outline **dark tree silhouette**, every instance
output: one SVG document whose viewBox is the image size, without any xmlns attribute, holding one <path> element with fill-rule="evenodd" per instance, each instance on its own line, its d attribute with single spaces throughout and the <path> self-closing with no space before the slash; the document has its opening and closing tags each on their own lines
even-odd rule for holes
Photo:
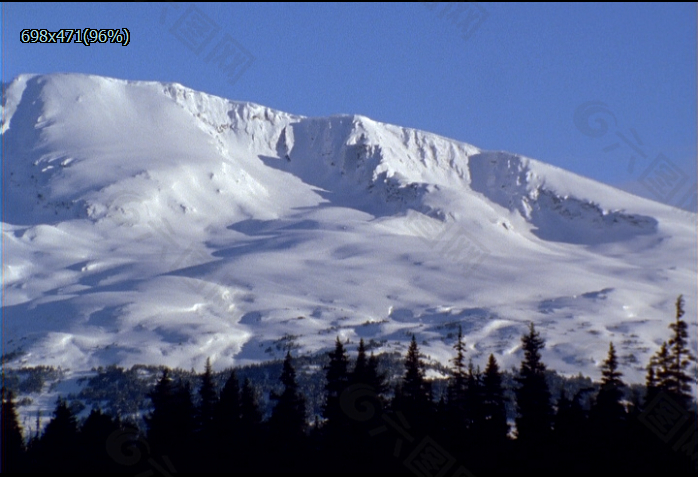
<svg viewBox="0 0 698 477">
<path fill-rule="evenodd" d="M 670 376 L 670 358 L 668 344 L 665 340 L 660 348 L 650 360 L 648 367 L 648 372 L 646 381 L 647 389 L 644 406 L 647 407 L 660 391 L 668 392 Z"/>
<path fill-rule="evenodd" d="M 0 436 L 2 449 L 0 449 L 2 458 L 1 467 L 1 472 L 17 472 L 22 470 L 26 451 L 23 439 L 21 426 L 19 424 L 13 392 L 2 387 L 2 404 L 0 429 L 2 433 Z"/>
<path fill-rule="evenodd" d="M 245 378 L 241 395 L 241 417 L 240 421 L 242 434 L 244 436 L 249 436 L 250 434 L 258 432 L 258 429 L 262 421 L 262 415 L 258 404 L 255 390 L 249 378 Z"/>
<path fill-rule="evenodd" d="M 396 389 L 392 405 L 393 411 L 403 412 L 410 424 L 414 426 L 417 432 L 426 432 L 432 423 L 433 411 L 431 388 L 431 383 L 425 379 L 425 365 L 421 358 L 415 336 L 413 334 L 405 359 L 405 374 L 400 385 Z"/>
<path fill-rule="evenodd" d="M 293 366 L 290 351 L 286 355 L 280 380 L 285 390 L 280 394 L 272 392 L 270 397 L 277 402 L 273 409 L 269 421 L 271 451 L 279 454 L 279 460 L 275 463 L 286 471 L 299 468 L 303 465 L 302 460 L 307 426 L 306 421 L 306 408 L 304 396 L 300 394 L 296 378 L 296 372 Z M 278 471 L 279 467 L 272 469 Z"/>
<path fill-rule="evenodd" d="M 41 437 L 39 445 L 41 458 L 39 466 L 44 472 L 74 472 L 79 471 L 79 448 L 76 444 L 79 437 L 77 420 L 74 413 L 69 407 L 65 399 L 59 398 L 53 414 L 53 418 L 47 425 Z"/>
<path fill-rule="evenodd" d="M 340 400 L 342 393 L 347 387 L 349 383 L 349 374 L 348 370 L 349 360 L 343 345 L 337 336 L 334 351 L 329 353 L 330 360 L 328 364 L 325 368 L 326 376 L 326 383 L 325 387 L 326 397 L 326 401 L 323 410 L 323 414 L 326 420 L 325 428 L 327 434 L 333 439 L 339 439 L 342 435 L 346 435 L 349 422 L 345 412 L 341 410 Z"/>
<path fill-rule="evenodd" d="M 531 322 L 528 334 L 522 337 L 522 344 L 524 352 L 524 356 L 519 373 L 516 379 L 520 386 L 515 390 L 518 415 L 516 419 L 517 438 L 523 442 L 532 443 L 539 441 L 547 441 L 550 435 L 552 425 L 553 411 L 551 403 L 551 396 L 545 376 L 546 367 L 542 361 L 540 350 L 544 348 L 544 341 Z"/>
<path fill-rule="evenodd" d="M 99 409 L 92 409 L 92 411 L 82 424 L 80 432 L 82 449 L 80 462 L 81 461 L 83 472 L 121 472 L 125 468 L 121 466 L 110 457 L 105 444 L 108 442 L 110 435 L 119 430 L 121 426 L 120 421 L 105 414 Z"/>
<path fill-rule="evenodd" d="M 277 402 L 272 411 L 269 423 L 274 433 L 278 436 L 282 436 L 294 439 L 304 436 L 306 428 L 305 405 L 304 397 L 299 393 L 295 370 L 292 364 L 292 358 L 289 350 L 283 363 L 283 368 L 280 380 L 284 387 L 282 394 L 272 393 L 271 398 Z"/>
<path fill-rule="evenodd" d="M 144 418 L 148 427 L 148 441 L 157 455 L 164 455 L 171 459 L 174 465 L 179 471 L 187 469 L 194 454 L 196 410 L 192 401 L 191 390 L 189 383 L 184 383 L 180 380 L 177 384 L 173 383 L 168 370 L 164 368 L 162 376 L 149 396 L 153 404 L 153 412 Z"/>
<path fill-rule="evenodd" d="M 490 354 L 488 362 L 482 380 L 482 402 L 481 406 L 482 416 L 482 437 L 488 444 L 495 445 L 506 440 L 509 428 L 507 421 L 506 410 L 506 405 L 501 375 L 498 364 L 493 354 Z"/>
<path fill-rule="evenodd" d="M 215 430 L 216 413 L 218 406 L 218 398 L 214 381 L 213 376 L 210 358 L 206 359 L 205 370 L 202 376 L 202 383 L 199 391 L 200 403 L 197 415 L 196 431 L 199 437 L 206 448 L 210 448 L 216 434 Z"/>
<path fill-rule="evenodd" d="M 666 390 L 676 401 L 686 409 L 689 409 L 692 401 L 691 384 L 696 379 L 689 374 L 689 368 L 692 362 L 696 362 L 696 357 L 692 354 L 688 346 L 688 325 L 682 318 L 685 312 L 683 296 L 680 294 L 676 301 L 676 310 L 675 321 L 668 326 L 674 334 L 668 342 L 669 352 L 668 369 L 666 383 Z"/>
<path fill-rule="evenodd" d="M 587 393 L 592 392 L 595 388 L 582 388 L 570 400 L 564 390 L 561 391 L 554 420 L 554 432 L 558 465 L 572 472 L 591 472 L 596 464 L 589 459 L 580 459 L 579 455 L 591 455 L 595 452 L 593 439 L 589 432 L 587 414 L 581 402 L 582 397 Z"/>
<path fill-rule="evenodd" d="M 468 404 L 468 374 L 465 359 L 466 346 L 462 334 L 462 327 L 459 326 L 458 336 L 453 348 L 456 352 L 455 356 L 451 361 L 453 365 L 451 371 L 446 390 L 446 402 L 442 406 L 444 410 L 444 424 L 446 435 L 448 439 L 455 441 L 464 441 L 463 445 L 470 445 L 467 439 L 462 439 L 463 434 L 469 436 L 470 427 Z"/>
<path fill-rule="evenodd" d="M 608 426 L 618 427 L 626 418 L 626 410 L 622 403 L 624 383 L 621 378 L 622 374 L 618 369 L 618 361 L 613 343 L 610 343 L 608 355 L 602 366 L 602 377 L 601 386 L 594 405 L 592 409 L 592 419 L 597 422 L 608 430 Z"/>
<path fill-rule="evenodd" d="M 241 433 L 242 409 L 242 400 L 239 383 L 236 372 L 233 368 L 220 393 L 219 399 L 215 406 L 215 422 L 218 438 L 227 446 L 234 445 L 237 441 Z"/>
</svg>

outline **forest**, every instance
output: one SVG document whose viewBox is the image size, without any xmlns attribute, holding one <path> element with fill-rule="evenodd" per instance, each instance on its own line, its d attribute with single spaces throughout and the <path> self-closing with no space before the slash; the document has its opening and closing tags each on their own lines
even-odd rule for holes
<svg viewBox="0 0 698 477">
<path fill-rule="evenodd" d="M 466 343 L 460 329 L 445 380 L 427 378 L 427 368 L 414 335 L 400 363 L 399 379 L 389 379 L 385 370 L 386 356 L 370 353 L 362 339 L 353 360 L 338 337 L 320 370 L 323 378 L 319 402 L 309 400 L 309 393 L 290 350 L 276 368 L 275 387 L 265 394 L 247 369 L 229 369 L 223 382 L 216 379 L 209 360 L 204 373 L 184 379 L 178 371 L 159 367 L 156 382 L 147 387 L 132 377 L 147 369 L 102 368 L 90 386 L 94 404 L 85 418 L 78 419 L 79 409 L 59 397 L 52 416 L 41 432 L 27 433 L 19 423 L 15 393 L 20 380 L 2 379 L 2 472 L 109 472 L 139 475 L 168 475 L 179 472 L 275 472 L 390 473 L 423 476 L 469 476 L 493 473 L 544 472 L 635 472 L 692 473 L 698 471 L 698 417 L 693 389 L 696 357 L 689 350 L 683 298 L 679 295 L 668 338 L 647 363 L 646 381 L 640 392 L 629 392 L 612 342 L 602 366 L 600 383 L 580 376 L 553 392 L 550 370 L 541 359 L 545 341 L 532 322 L 520 341 L 525 355 L 514 375 L 507 375 L 492 354 L 482 370 L 467 359 Z M 112 408 L 104 410 L 97 404 L 107 401 L 96 382 L 107 377 L 117 384 L 110 391 Z"/>
</svg>

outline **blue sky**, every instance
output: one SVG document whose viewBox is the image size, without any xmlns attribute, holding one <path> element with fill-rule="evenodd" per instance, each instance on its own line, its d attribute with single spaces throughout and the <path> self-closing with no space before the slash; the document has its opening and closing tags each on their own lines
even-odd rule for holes
<svg viewBox="0 0 698 477">
<path fill-rule="evenodd" d="M 340 4 L 190 4 L 186 3 L 76 4 L 2 3 L 2 82 L 9 82 L 19 73 L 81 72 L 127 79 L 173 82 L 235 100 L 250 101 L 295 114 L 321 116 L 344 113 L 359 114 L 381 121 L 430 131 L 484 148 L 520 153 L 575 172 L 665 202 L 695 210 L 696 156 L 696 3 L 651 4 L 537 4 L 444 2 L 438 3 Z M 129 28 L 130 44 L 21 44 L 20 33 L 25 27 L 56 31 L 63 28 Z"/>
</svg>

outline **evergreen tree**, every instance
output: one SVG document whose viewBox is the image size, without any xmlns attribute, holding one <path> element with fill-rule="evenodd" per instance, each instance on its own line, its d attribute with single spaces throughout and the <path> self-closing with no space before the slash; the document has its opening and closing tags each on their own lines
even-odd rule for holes
<svg viewBox="0 0 698 477">
<path fill-rule="evenodd" d="M 236 432 L 237 444 L 235 448 L 240 449 L 235 464 L 242 471 L 258 472 L 265 468 L 259 464 L 267 453 L 265 442 L 262 439 L 262 414 L 258 404 L 256 391 L 249 378 L 245 378 L 240 394 L 240 401 L 239 406 L 240 412 L 239 427 Z M 223 391 L 221 394 L 221 401 L 224 402 Z M 232 372 L 229 381 L 234 377 Z M 237 384 L 237 377 L 235 381 Z"/>
<path fill-rule="evenodd" d="M 276 402 L 269 420 L 270 436 L 270 441 L 272 452 L 278 454 L 279 460 L 275 463 L 282 467 L 272 467 L 271 471 L 296 471 L 303 468 L 308 463 L 303 461 L 306 427 L 306 413 L 305 400 L 299 391 L 290 351 L 286 355 L 280 380 L 284 387 L 282 394 L 272 393 L 270 397 Z"/>
<path fill-rule="evenodd" d="M 321 467 L 327 470 L 332 464 L 339 465 L 346 469 L 347 463 L 344 458 L 348 449 L 353 443 L 352 426 L 353 422 L 341 407 L 342 394 L 349 385 L 350 376 L 348 370 L 349 360 L 343 345 L 337 336 L 334 350 L 329 353 L 329 362 L 324 369 L 326 374 L 325 395 L 325 402 L 323 408 L 323 414 L 325 421 L 316 440 L 316 446 L 320 451 L 318 463 Z"/>
<path fill-rule="evenodd" d="M 383 395 L 387 392 L 388 388 L 385 375 L 379 372 L 379 357 L 371 353 L 368 360 L 367 375 L 367 383 L 377 394 L 379 400 L 379 404 L 383 403 Z"/>
<path fill-rule="evenodd" d="M 622 388 L 626 387 L 621 379 L 622 373 L 618 371 L 618 361 L 613 343 L 610 343 L 608 355 L 602 366 L 602 375 L 601 388 L 597 396 L 592 412 L 593 418 L 608 430 L 608 426 L 612 426 L 616 427 L 625 419 L 626 411 L 621 401 L 623 397 L 623 393 Z"/>
<path fill-rule="evenodd" d="M 147 439 L 156 454 L 168 456 L 179 471 L 186 470 L 192 463 L 196 423 L 196 409 L 193 403 L 190 383 L 180 380 L 175 385 L 169 375 L 169 371 L 165 368 L 160 379 L 149 396 L 153 404 L 153 412 L 145 418 L 148 429 Z"/>
<path fill-rule="evenodd" d="M 206 447 L 210 446 L 214 437 L 215 431 L 214 425 L 218 406 L 218 398 L 214 384 L 210 358 L 206 359 L 205 370 L 202 376 L 202 383 L 199 391 L 200 403 L 197 415 L 197 432 Z"/>
<path fill-rule="evenodd" d="M 242 418 L 242 400 L 239 383 L 236 372 L 233 368 L 228 378 L 225 383 L 215 407 L 215 418 L 218 438 L 225 442 L 226 446 L 231 445 L 237 440 L 236 437 L 240 435 L 240 430 Z"/>
<path fill-rule="evenodd" d="M 368 376 L 369 372 L 368 367 L 369 365 L 364 341 L 362 337 L 359 343 L 355 365 L 350 377 L 351 384 L 368 384 L 369 378 Z"/>
<path fill-rule="evenodd" d="M 79 448 L 76 444 L 79 436 L 77 420 L 74 413 L 63 398 L 58 398 L 52 419 L 47 425 L 42 435 L 39 443 L 41 456 L 40 468 L 45 472 L 74 472 L 79 471 Z"/>
<path fill-rule="evenodd" d="M 561 390 L 554 421 L 554 433 L 556 445 L 557 465 L 571 472 L 591 472 L 596 462 L 592 463 L 587 459 L 580 459 L 579 455 L 594 455 L 595 451 L 593 439 L 589 433 L 587 418 L 587 414 L 582 405 L 581 399 L 584 394 L 593 391 L 593 388 L 585 388 L 578 391 L 570 401 L 564 390 Z"/>
<path fill-rule="evenodd" d="M 506 440 L 509 428 L 507 421 L 505 397 L 502 382 L 502 378 L 498 364 L 493 354 L 490 354 L 488 362 L 482 380 L 482 416 L 483 420 L 482 425 L 482 434 L 484 439 L 489 443 L 501 442 Z"/>
<path fill-rule="evenodd" d="M 445 407 L 446 413 L 446 421 L 447 433 L 450 439 L 456 439 L 457 435 L 462 435 L 469 427 L 466 398 L 468 387 L 468 375 L 465 360 L 465 354 L 466 348 L 462 333 L 462 327 L 459 326 L 457 341 L 453 347 L 456 352 L 455 356 L 451 361 L 453 365 L 450 378 L 447 385 L 446 394 L 447 398 Z"/>
<path fill-rule="evenodd" d="M 541 440 L 545 441 L 549 438 L 552 424 L 553 411 L 551 403 L 551 396 L 545 376 L 546 367 L 542 361 L 540 350 L 544 348 L 544 341 L 531 323 L 529 329 L 529 333 L 522 338 L 522 345 L 524 352 L 524 356 L 519 373 L 516 379 L 520 386 L 515 390 L 518 415 L 516 419 L 517 436 L 520 441 L 531 443 Z"/>
<path fill-rule="evenodd" d="M 337 336 L 334 351 L 329 353 L 330 360 L 328 365 L 325 367 L 326 375 L 326 383 L 325 388 L 326 396 L 326 400 L 323 411 L 324 416 L 327 421 L 326 425 L 328 433 L 333 434 L 337 437 L 342 433 L 346 433 L 346 429 L 349 423 L 346 414 L 341 410 L 340 399 L 342 393 L 347 387 L 349 383 L 349 379 L 348 366 L 349 362 L 348 357 L 342 343 Z"/>
<path fill-rule="evenodd" d="M 1 467 L 1 472 L 17 472 L 22 469 L 25 453 L 25 447 L 22 435 L 22 430 L 19 424 L 13 392 L 2 387 L 2 401 L 0 430 L 2 433 L 0 436 L 2 449 L 0 449 L 2 458 Z"/>
<path fill-rule="evenodd" d="M 482 376 L 479 367 L 475 368 L 471 360 L 469 360 L 468 367 L 468 371 L 466 385 L 465 404 L 466 414 L 465 412 L 467 426 L 473 435 L 477 436 L 481 435 L 482 430 L 481 428 L 483 415 L 482 414 L 482 403 L 483 399 L 482 392 Z"/>
<path fill-rule="evenodd" d="M 656 392 L 662 391 L 668 392 L 670 375 L 670 358 L 668 344 L 665 340 L 662 344 L 660 348 L 650 360 L 647 381 Z M 649 401 L 649 387 L 648 389 L 648 395 L 646 399 L 647 404 Z"/>
<path fill-rule="evenodd" d="M 269 423 L 273 433 L 282 439 L 297 439 L 303 437 L 306 429 L 305 404 L 304 397 L 299 393 L 295 370 L 292 364 L 292 358 L 289 350 L 283 363 L 283 368 L 280 380 L 284 387 L 282 394 L 272 393 L 271 398 L 277 402 L 272 411 Z"/>
<path fill-rule="evenodd" d="M 173 396 L 173 405 L 174 415 L 177 416 L 177 422 L 178 440 L 180 444 L 180 449 L 185 451 L 189 450 L 195 433 L 196 423 L 196 409 L 193 403 L 191 386 L 189 382 L 184 382 L 180 379 L 175 389 Z"/>
<path fill-rule="evenodd" d="M 432 415 L 431 384 L 425 378 L 425 366 L 421 358 L 415 336 L 413 334 L 405 360 L 405 373 L 400 386 L 396 389 L 392 410 L 402 412 L 411 424 L 420 432 L 424 432 L 431 422 Z"/>
<path fill-rule="evenodd" d="M 366 355 L 366 347 L 363 339 L 361 339 L 358 347 L 356 360 L 354 368 L 350 375 L 349 382 L 354 385 L 361 384 L 367 386 L 375 392 L 380 401 L 382 395 L 387 391 L 387 386 L 385 382 L 385 376 L 378 372 L 378 368 L 379 364 L 378 359 L 372 352 L 368 358 Z"/>
<path fill-rule="evenodd" d="M 167 453 L 171 452 L 172 445 L 172 441 L 176 432 L 176 417 L 174 413 L 173 405 L 174 385 L 169 375 L 169 371 L 166 367 L 162 372 L 161 376 L 153 390 L 148 395 L 152 402 L 153 408 L 151 413 L 145 417 L 145 421 L 148 428 L 147 437 L 148 442 L 153 446 L 156 452 Z"/>
<path fill-rule="evenodd" d="M 680 294 L 676 301 L 676 309 L 675 322 L 669 325 L 673 333 L 672 338 L 668 341 L 669 353 L 666 387 L 667 392 L 681 405 L 686 409 L 690 407 L 692 400 L 691 383 L 696 379 L 689 374 L 689 368 L 692 362 L 696 362 L 696 357 L 693 356 L 688 346 L 688 325 L 682 318 L 685 312 L 683 296 Z"/>
<path fill-rule="evenodd" d="M 245 378 L 241 395 L 241 420 L 240 420 L 242 435 L 249 436 L 256 433 L 262 421 L 262 415 L 257 400 L 255 390 L 249 378 Z"/>
<path fill-rule="evenodd" d="M 83 451 L 81 461 L 83 472 L 118 472 L 124 470 L 109 455 L 105 444 L 113 433 L 120 429 L 120 422 L 103 413 L 100 409 L 92 409 L 92 411 L 82 424 L 80 432 L 81 436 L 81 443 Z"/>
</svg>

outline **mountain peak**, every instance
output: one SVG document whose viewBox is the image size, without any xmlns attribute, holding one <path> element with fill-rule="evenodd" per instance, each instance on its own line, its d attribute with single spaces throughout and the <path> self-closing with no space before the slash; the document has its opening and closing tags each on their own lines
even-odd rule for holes
<svg viewBox="0 0 698 477">
<path fill-rule="evenodd" d="M 532 320 L 549 341 L 546 358 L 556 370 L 594 375 L 610 341 L 615 342 L 627 375 L 638 381 L 659 337 L 664 336 L 675 293 L 696 301 L 696 232 L 687 214 L 520 155 L 488 151 L 427 132 L 381 123 L 356 114 L 309 118 L 195 91 L 179 84 L 119 80 L 88 75 L 20 75 L 5 89 L 3 216 L 6 345 L 9 351 L 21 351 L 16 363 L 62 365 L 79 370 L 98 365 L 147 363 L 201 368 L 207 356 L 219 367 L 277 357 L 285 345 L 309 352 L 332 346 L 337 335 L 356 343 L 362 337 L 377 350 L 403 350 L 410 335 L 416 334 L 434 360 L 449 361 L 455 328 L 462 327 L 476 363 L 492 352 L 506 368 L 520 361 L 519 339 Z"/>
</svg>

